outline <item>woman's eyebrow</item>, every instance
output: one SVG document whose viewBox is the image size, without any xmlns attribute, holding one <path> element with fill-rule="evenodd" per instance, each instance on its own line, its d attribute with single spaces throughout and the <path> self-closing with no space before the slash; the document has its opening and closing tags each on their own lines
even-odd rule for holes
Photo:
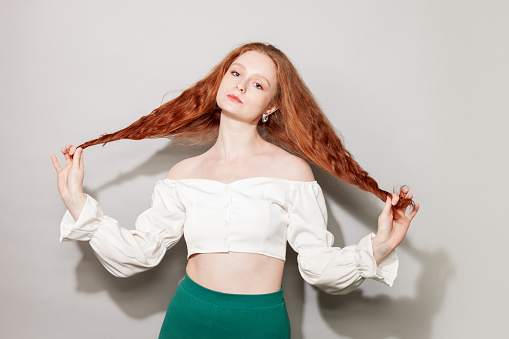
<svg viewBox="0 0 509 339">
<path fill-rule="evenodd" d="M 267 78 L 262 75 L 258 73 L 255 73 L 256 76 L 260 78 L 261 78 L 267 82 L 270 87 L 270 83 Z M 243 69 L 244 71 L 245 69 L 245 67 L 241 64 L 234 62 L 236 63 L 232 63 L 232 66 L 237 66 Z"/>
</svg>

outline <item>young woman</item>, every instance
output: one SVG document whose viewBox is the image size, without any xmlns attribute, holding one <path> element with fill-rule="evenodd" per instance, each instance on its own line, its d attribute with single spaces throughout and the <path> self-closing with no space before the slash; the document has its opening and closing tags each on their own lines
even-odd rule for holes
<svg viewBox="0 0 509 339">
<path fill-rule="evenodd" d="M 67 165 L 61 169 L 54 154 L 52 160 L 58 175 L 58 189 L 68 209 L 61 223 L 61 240 L 88 240 L 106 270 L 117 276 L 124 278 L 158 265 L 166 251 L 184 235 L 188 249 L 186 273 L 170 303 L 160 333 L 160 338 L 290 338 L 290 326 L 281 286 L 287 240 L 298 255 L 299 270 L 305 281 L 330 294 L 344 294 L 356 289 L 367 277 L 392 285 L 399 261 L 394 251 L 403 239 L 419 208 L 406 186 L 396 195 L 378 188 L 376 181 L 363 170 L 344 147 L 310 92 L 287 57 L 274 46 L 261 43 L 250 43 L 235 49 L 203 79 L 172 100 L 118 132 L 101 136 L 78 147 L 69 145 L 61 150 Z M 196 143 L 216 142 L 202 155 L 183 160 L 172 167 L 165 178 L 156 183 L 150 208 L 137 218 L 135 231 L 119 227 L 116 220 L 104 215 L 97 202 L 83 192 L 83 148 L 120 139 L 139 139 L 165 137 Z M 333 237 L 327 229 L 327 212 L 323 194 L 307 162 L 316 164 L 341 179 L 376 195 L 386 203 L 378 221 L 378 231 L 363 238 L 358 244 L 342 248 L 332 247 Z M 405 213 L 409 205 L 414 206 L 407 217 Z"/>
</svg>

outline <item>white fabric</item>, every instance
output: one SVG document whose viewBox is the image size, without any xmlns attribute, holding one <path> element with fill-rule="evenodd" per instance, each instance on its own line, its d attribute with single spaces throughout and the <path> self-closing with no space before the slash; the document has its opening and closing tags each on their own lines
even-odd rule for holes
<svg viewBox="0 0 509 339">
<path fill-rule="evenodd" d="M 165 179 L 157 182 L 152 197 L 152 206 L 137 218 L 134 231 L 122 228 L 116 220 L 104 215 L 97 201 L 87 195 L 87 202 L 76 222 L 67 210 L 62 221 L 60 241 L 88 240 L 102 264 L 115 276 L 127 277 L 151 268 L 159 263 L 167 250 L 177 243 L 184 234 L 188 250 L 188 257 L 194 253 L 229 252 L 243 252 L 258 253 L 286 260 L 286 240 L 298 254 L 298 267 L 304 280 L 330 294 L 345 294 L 358 287 L 364 279 L 371 278 L 392 286 L 398 267 L 398 258 L 394 251 L 377 266 L 371 244 L 372 233 L 363 238 L 358 244 L 341 248 L 333 247 L 334 237 L 327 229 L 327 211 L 322 190 L 316 181 L 307 182 L 265 177 L 255 177 L 239 180 L 228 184 L 208 179 Z"/>
</svg>

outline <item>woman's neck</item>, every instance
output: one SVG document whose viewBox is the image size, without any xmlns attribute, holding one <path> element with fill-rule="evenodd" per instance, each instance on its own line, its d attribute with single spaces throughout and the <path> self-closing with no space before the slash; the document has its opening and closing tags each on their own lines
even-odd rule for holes
<svg viewBox="0 0 509 339">
<path fill-rule="evenodd" d="M 260 136 L 256 125 L 252 125 L 241 121 L 237 121 L 230 119 L 221 119 L 221 123 L 219 129 L 218 137 L 216 142 L 209 151 L 214 157 L 228 162 L 241 160 L 247 157 L 251 157 L 266 150 L 267 142 Z"/>
</svg>

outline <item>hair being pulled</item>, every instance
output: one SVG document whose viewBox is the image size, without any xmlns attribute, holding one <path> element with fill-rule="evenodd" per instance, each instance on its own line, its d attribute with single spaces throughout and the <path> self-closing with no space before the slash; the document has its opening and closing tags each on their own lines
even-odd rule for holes
<svg viewBox="0 0 509 339">
<path fill-rule="evenodd" d="M 216 96 L 223 77 L 234 60 L 244 53 L 254 51 L 267 55 L 272 59 L 276 67 L 278 87 L 275 100 L 279 108 L 266 123 L 259 122 L 262 131 L 262 135 L 265 139 L 323 169 L 344 181 L 372 193 L 385 202 L 388 196 L 392 197 L 392 194 L 379 188 L 377 182 L 359 165 L 350 152 L 346 149 L 329 121 L 318 105 L 312 94 L 289 59 L 278 49 L 271 45 L 257 42 L 243 45 L 230 52 L 207 76 L 184 91 L 177 97 L 162 105 L 125 128 L 113 133 L 102 135 L 79 146 L 83 148 L 95 145 L 123 139 L 139 140 L 149 138 L 167 138 L 193 145 L 210 143 L 218 137 L 221 110 L 216 103 Z M 400 188 L 398 204 L 392 208 L 405 208 L 414 204 L 413 200 L 406 198 Z M 399 217 L 394 212 L 394 218 Z"/>
</svg>

